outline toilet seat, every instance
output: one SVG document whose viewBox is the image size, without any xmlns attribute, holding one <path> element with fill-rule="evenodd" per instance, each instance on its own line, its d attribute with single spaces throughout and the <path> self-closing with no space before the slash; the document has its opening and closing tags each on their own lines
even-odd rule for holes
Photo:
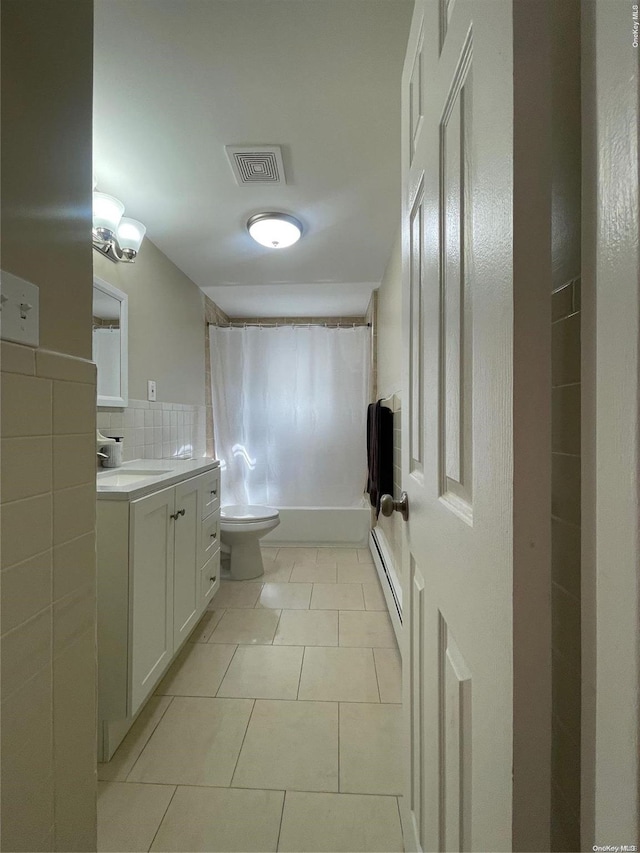
<svg viewBox="0 0 640 853">
<path fill-rule="evenodd" d="M 273 507 L 254 505 L 228 505 L 221 508 L 221 521 L 226 524 L 252 524 L 272 520 L 279 517 L 279 510 Z"/>
</svg>

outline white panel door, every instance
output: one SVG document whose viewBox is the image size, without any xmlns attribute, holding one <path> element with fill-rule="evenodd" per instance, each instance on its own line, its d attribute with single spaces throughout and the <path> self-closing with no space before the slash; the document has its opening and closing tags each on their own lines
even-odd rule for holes
<svg viewBox="0 0 640 853">
<path fill-rule="evenodd" d="M 515 0 L 417 0 L 403 76 L 403 260 L 405 367 L 403 430 L 403 486 L 410 496 L 403 598 L 404 635 L 403 666 L 407 745 L 407 781 L 403 806 L 408 846 L 426 850 L 549 850 L 550 674 L 550 485 L 550 264 L 547 272 L 550 219 L 545 208 L 549 178 L 545 139 L 535 140 L 536 127 L 545 133 L 550 91 L 543 74 L 546 3 Z M 529 204 L 530 246 L 521 238 Z M 523 9 L 533 28 L 526 44 Z"/>
<path fill-rule="evenodd" d="M 129 639 L 130 659 L 129 664 L 131 705 L 128 716 L 134 716 L 171 660 L 174 648 L 173 629 L 173 547 L 174 522 L 171 517 L 174 511 L 174 488 L 170 488 L 132 502 L 130 509 L 130 610 Z"/>
</svg>

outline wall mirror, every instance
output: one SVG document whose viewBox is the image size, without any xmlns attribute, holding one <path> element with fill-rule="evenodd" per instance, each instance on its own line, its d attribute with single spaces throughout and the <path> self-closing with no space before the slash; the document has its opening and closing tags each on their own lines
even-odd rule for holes
<svg viewBox="0 0 640 853">
<path fill-rule="evenodd" d="M 93 293 L 93 359 L 97 366 L 97 406 L 126 407 L 128 403 L 128 295 L 99 278 L 94 278 Z"/>
</svg>

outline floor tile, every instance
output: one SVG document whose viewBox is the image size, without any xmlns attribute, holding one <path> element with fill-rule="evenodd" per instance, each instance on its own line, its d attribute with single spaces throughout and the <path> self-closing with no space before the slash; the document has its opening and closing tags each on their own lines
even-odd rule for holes
<svg viewBox="0 0 640 853">
<path fill-rule="evenodd" d="M 148 851 L 176 789 L 172 785 L 138 784 L 119 782 L 98 782 L 97 816 L 97 851 Z"/>
<path fill-rule="evenodd" d="M 226 580 L 162 682 L 110 763 L 99 765 L 100 791 L 100 849 L 171 851 L 351 851 L 402 850 L 402 840 L 396 796 L 401 789 L 401 660 L 382 590 L 368 548 L 268 548 L 262 548 L 265 571 L 259 582 Z"/>
<path fill-rule="evenodd" d="M 282 559 L 290 560 L 293 562 L 307 562 L 316 563 L 318 548 L 292 547 L 284 547 L 279 549 L 278 557 Z"/>
<path fill-rule="evenodd" d="M 237 581 L 226 581 L 222 580 L 220 588 L 214 597 L 208 609 L 215 610 L 226 608 L 253 608 L 258 600 L 262 587 L 262 583 L 258 583 Z"/>
<path fill-rule="evenodd" d="M 212 853 L 238 851 L 245 853 L 256 851 L 263 853 L 276 850 L 284 797 L 284 792 L 215 788 L 180 787 L 176 792 L 151 849 L 153 851 L 188 851 L 194 853 L 205 851 Z"/>
<path fill-rule="evenodd" d="M 325 851 L 329 853 L 349 853 L 382 851 L 386 853 L 398 853 L 403 850 L 402 837 L 397 801 L 395 797 L 342 794 L 287 792 L 285 802 L 278 850 L 290 853 L 301 853 L 305 851 Z"/>
<path fill-rule="evenodd" d="M 265 583 L 256 607 L 283 609 L 308 609 L 311 595 L 312 585 L 307 583 L 297 583 L 293 584 L 281 583 Z"/>
<path fill-rule="evenodd" d="M 290 579 L 294 563 L 291 561 L 286 561 L 279 559 L 264 562 L 264 573 L 261 577 L 260 580 L 266 583 L 287 583 Z"/>
<path fill-rule="evenodd" d="M 274 645 L 319 646 L 338 646 L 338 611 L 320 610 L 282 610 L 280 621 L 273 641 Z"/>
<path fill-rule="evenodd" d="M 366 609 L 372 611 L 387 611 L 387 605 L 378 579 L 362 584 Z"/>
<path fill-rule="evenodd" d="M 229 786 L 232 777 L 253 706 L 253 701 L 242 699 L 223 699 L 176 697 L 153 734 L 129 775 L 128 780 L 171 784 Z"/>
<path fill-rule="evenodd" d="M 268 561 L 275 560 L 278 554 L 279 548 L 263 546 L 261 549 L 261 553 L 263 561 Z"/>
<path fill-rule="evenodd" d="M 335 561 L 321 564 L 310 564 L 305 563 L 295 564 L 290 578 L 290 582 L 325 583 L 336 583 L 337 575 L 336 563 Z"/>
<path fill-rule="evenodd" d="M 361 583 L 377 581 L 377 573 L 373 564 L 351 563 L 353 564 L 338 564 L 338 571 L 337 580 L 339 584 L 347 583 Z"/>
<path fill-rule="evenodd" d="M 340 710 L 340 792 L 399 795 L 402 790 L 402 746 L 401 739 L 402 705 L 341 703 Z"/>
<path fill-rule="evenodd" d="M 401 683 L 402 673 L 402 665 L 400 653 L 397 648 L 386 649 L 378 648 L 373 651 L 381 703 L 400 703 L 402 699 L 402 687 Z"/>
<path fill-rule="evenodd" d="M 329 702 L 265 701 L 258 700 L 254 708 L 233 779 L 232 785 L 240 787 L 305 790 L 310 791 L 338 791 L 338 704 Z"/>
<path fill-rule="evenodd" d="M 109 762 L 105 763 L 98 763 L 98 779 L 108 781 L 124 781 L 129 773 L 162 717 L 173 700 L 172 696 L 151 696 L 122 742 Z"/>
<path fill-rule="evenodd" d="M 213 631 L 225 612 L 224 609 L 218 609 L 216 610 L 207 610 L 189 638 L 189 642 L 207 643 Z"/>
<path fill-rule="evenodd" d="M 310 609 L 349 610 L 365 610 L 361 583 L 351 584 L 331 584 L 315 583 L 313 587 Z"/>
<path fill-rule="evenodd" d="M 310 647 L 305 649 L 305 653 L 298 698 L 304 700 L 359 702 L 379 702 L 379 697 L 372 650 L 357 648 L 338 648 Z"/>
<path fill-rule="evenodd" d="M 156 694 L 180 696 L 215 696 L 236 650 L 236 645 L 191 644 L 187 643 L 172 665 L 156 690 Z"/>
<path fill-rule="evenodd" d="M 211 636 L 210 643 L 257 644 L 271 644 L 279 621 L 281 611 L 265 609 L 227 609 Z"/>
<path fill-rule="evenodd" d="M 341 611 L 339 615 L 339 646 L 345 646 L 371 648 L 396 648 L 396 639 L 390 618 L 386 612 L 364 611 Z"/>
<path fill-rule="evenodd" d="M 304 648 L 289 646 L 239 646 L 218 692 L 218 696 L 272 699 L 296 699 Z"/>
<path fill-rule="evenodd" d="M 325 547 L 323 548 L 318 548 L 317 560 L 315 561 L 319 564 L 336 561 L 343 564 L 358 563 L 357 549 L 334 547 Z"/>
</svg>

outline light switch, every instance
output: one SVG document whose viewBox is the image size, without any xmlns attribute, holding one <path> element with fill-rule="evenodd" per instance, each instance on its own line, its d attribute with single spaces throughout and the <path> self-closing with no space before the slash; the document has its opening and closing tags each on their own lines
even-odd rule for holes
<svg viewBox="0 0 640 853">
<path fill-rule="evenodd" d="M 148 401 L 156 401 L 156 380 L 148 380 Z"/>
<path fill-rule="evenodd" d="M 3 270 L 0 274 L 0 338 L 6 340 L 35 347 L 39 346 L 39 287 Z"/>
</svg>

